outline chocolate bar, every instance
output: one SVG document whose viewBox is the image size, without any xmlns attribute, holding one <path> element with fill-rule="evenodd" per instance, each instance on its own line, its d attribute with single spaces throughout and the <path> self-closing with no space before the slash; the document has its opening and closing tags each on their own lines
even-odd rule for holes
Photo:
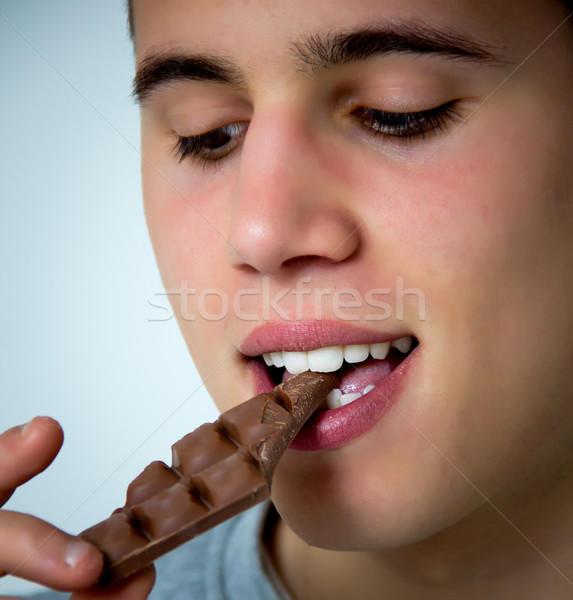
<svg viewBox="0 0 573 600">
<path fill-rule="evenodd" d="M 150 464 L 128 487 L 125 506 L 117 510 L 107 519 L 81 533 L 82 537 L 98 547 L 104 556 L 104 569 L 100 578 L 100 585 L 109 585 L 142 569 L 161 556 L 216 525 L 269 498 L 273 473 L 280 458 L 303 425 L 337 384 L 336 375 L 304 372 L 275 387 L 273 391 L 258 395 L 221 414 L 215 422 L 202 425 L 172 446 L 172 467 L 158 461 Z"/>
</svg>

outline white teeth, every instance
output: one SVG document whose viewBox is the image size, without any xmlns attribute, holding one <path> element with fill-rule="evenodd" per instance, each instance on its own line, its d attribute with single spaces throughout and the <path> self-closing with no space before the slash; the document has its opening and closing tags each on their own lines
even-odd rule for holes
<svg viewBox="0 0 573 600">
<path fill-rule="evenodd" d="M 282 357 L 287 371 L 292 374 L 298 374 L 309 370 L 308 358 L 308 354 L 305 352 L 283 352 Z"/>
<path fill-rule="evenodd" d="M 320 372 L 333 372 L 341 368 L 344 360 L 343 352 L 340 347 L 327 347 L 314 350 L 308 352 L 308 367 L 311 371 Z"/>
<path fill-rule="evenodd" d="M 343 394 L 341 390 L 337 388 L 333 389 L 326 397 L 326 402 L 328 409 L 333 410 L 331 409 L 339 408 L 356 400 L 374 389 L 374 385 L 370 384 L 364 388 L 362 392 L 356 392 Z"/>
<path fill-rule="evenodd" d="M 340 398 L 341 405 L 343 406 L 352 402 L 356 400 L 361 397 L 362 397 L 362 393 L 358 392 L 354 393 L 343 394 Z"/>
<path fill-rule="evenodd" d="M 363 344 L 361 345 L 349 345 L 344 347 L 343 353 L 344 359 L 349 363 L 357 363 L 365 361 L 369 355 L 369 344 Z"/>
<path fill-rule="evenodd" d="M 412 336 L 406 336 L 393 341 L 392 341 L 391 345 L 400 351 L 401 353 L 406 354 L 411 349 L 412 343 Z"/>
<path fill-rule="evenodd" d="M 272 352 L 270 356 L 273 364 L 276 367 L 281 368 L 285 366 L 285 365 L 282 352 Z"/>
<path fill-rule="evenodd" d="M 342 396 L 342 392 L 339 388 L 335 388 L 327 395 L 326 399 L 326 403 L 329 409 L 337 408 L 341 406 L 340 397 Z"/>
<path fill-rule="evenodd" d="M 369 351 L 374 359 L 383 360 L 385 359 L 390 349 L 390 342 L 385 343 L 369 344 Z"/>
<path fill-rule="evenodd" d="M 405 354 L 412 348 L 412 336 L 406 336 L 390 342 L 328 347 L 306 352 L 292 352 L 280 351 L 263 354 L 263 359 L 268 366 L 274 366 L 278 368 L 286 367 L 287 371 L 292 374 L 297 374 L 308 370 L 320 372 L 332 372 L 338 370 L 342 365 L 344 360 L 349 363 L 355 364 L 365 361 L 370 356 L 378 360 L 384 360 L 392 347 Z"/>
</svg>

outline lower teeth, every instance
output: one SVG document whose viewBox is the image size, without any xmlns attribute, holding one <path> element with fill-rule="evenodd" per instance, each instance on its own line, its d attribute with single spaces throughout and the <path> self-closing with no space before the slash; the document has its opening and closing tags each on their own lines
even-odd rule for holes
<svg viewBox="0 0 573 600">
<path fill-rule="evenodd" d="M 344 394 L 342 392 L 339 388 L 336 388 L 331 391 L 326 398 L 326 402 L 328 409 L 332 409 L 339 408 L 354 401 L 373 390 L 375 386 L 373 385 L 368 385 L 360 392 L 356 392 Z"/>
</svg>

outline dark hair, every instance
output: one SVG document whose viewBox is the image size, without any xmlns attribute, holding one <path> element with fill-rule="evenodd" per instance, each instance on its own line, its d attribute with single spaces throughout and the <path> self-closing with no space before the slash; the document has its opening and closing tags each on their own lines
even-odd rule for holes
<svg viewBox="0 0 573 600">
<path fill-rule="evenodd" d="M 133 5 L 132 0 L 125 0 L 126 6 L 127 15 L 129 31 L 130 36 L 133 41 L 135 34 L 135 27 L 133 11 Z M 573 0 L 558 0 L 564 7 L 569 13 L 573 14 Z M 573 26 L 573 19 L 571 23 Z"/>
<path fill-rule="evenodd" d="M 129 32 L 132 41 L 134 40 L 135 34 L 134 21 L 132 0 L 126 0 L 125 2 Z"/>
</svg>

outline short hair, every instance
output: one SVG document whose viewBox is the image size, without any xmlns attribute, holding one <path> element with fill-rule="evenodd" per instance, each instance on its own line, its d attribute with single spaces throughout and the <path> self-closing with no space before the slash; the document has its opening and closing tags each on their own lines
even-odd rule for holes
<svg viewBox="0 0 573 600">
<path fill-rule="evenodd" d="M 133 10 L 133 5 L 132 0 L 125 0 L 126 11 L 127 13 L 127 18 L 129 33 L 132 40 L 133 41 L 135 37 L 135 28 Z"/>
</svg>

